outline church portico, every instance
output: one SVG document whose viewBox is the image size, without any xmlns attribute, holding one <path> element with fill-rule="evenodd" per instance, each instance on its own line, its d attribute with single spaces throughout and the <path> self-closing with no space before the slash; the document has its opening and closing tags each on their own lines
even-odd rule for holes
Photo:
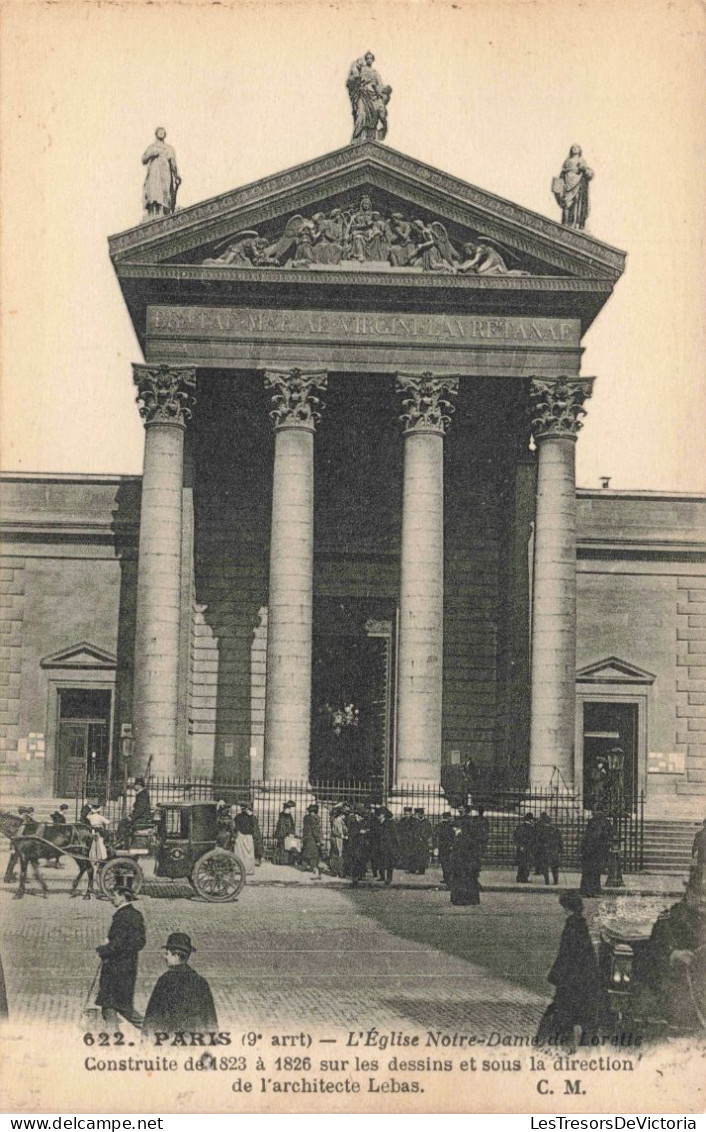
<svg viewBox="0 0 706 1132">
<path fill-rule="evenodd" d="M 188 659 L 182 647 L 177 714 L 188 719 L 192 767 L 216 777 L 306 780 L 314 774 L 373 773 L 391 784 L 438 782 L 444 763 L 469 763 L 506 784 L 572 782 L 575 720 L 576 548 L 574 454 L 578 418 L 544 424 L 538 392 L 557 405 L 567 389 L 589 390 L 590 380 L 581 377 L 581 339 L 620 275 L 623 253 L 455 182 L 368 140 L 292 172 L 287 184 L 274 177 L 261 183 L 261 195 L 243 190 L 143 226 L 110 242 L 114 262 L 148 365 L 195 371 L 197 388 L 188 444 L 193 455 L 193 548 L 182 538 L 183 554 L 193 554 L 193 590 L 187 585 L 189 561 L 181 561 L 180 623 L 193 625 Z M 135 650 L 136 688 L 158 686 L 141 642 Z M 180 520 L 168 507 L 163 513 L 176 547 Z M 136 709 L 135 731 L 151 726 Z"/>
</svg>

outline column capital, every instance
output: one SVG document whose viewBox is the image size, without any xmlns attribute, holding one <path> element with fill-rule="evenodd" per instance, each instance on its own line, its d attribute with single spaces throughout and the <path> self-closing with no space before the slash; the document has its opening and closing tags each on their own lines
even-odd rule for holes
<svg viewBox="0 0 706 1132">
<path fill-rule="evenodd" d="M 152 424 L 171 424 L 185 429 L 188 421 L 191 417 L 191 408 L 195 399 L 193 393 L 196 383 L 195 367 L 180 367 L 163 364 L 150 365 L 144 364 L 133 364 L 133 379 L 138 391 L 136 399 L 146 427 Z"/>
<path fill-rule="evenodd" d="M 530 385 L 530 404 L 532 431 L 536 442 L 550 436 L 575 439 L 583 424 L 582 418 L 587 413 L 583 407 L 584 401 L 590 398 L 592 390 L 592 379 L 570 379 L 561 377 L 553 380 L 532 378 Z"/>
<path fill-rule="evenodd" d="M 326 391 L 328 375 L 326 371 L 303 371 L 295 367 L 288 370 L 266 370 L 264 377 L 266 389 L 274 391 L 271 399 L 274 407 L 269 414 L 276 430 L 284 428 L 296 428 L 314 431 L 321 417 L 320 411 L 324 406 L 319 397 L 314 393 L 315 389 Z"/>
<path fill-rule="evenodd" d="M 400 415 L 405 435 L 414 432 L 431 432 L 444 436 L 451 421 L 451 414 L 456 410 L 449 398 L 457 394 L 459 381 L 458 377 L 439 377 L 428 371 L 421 374 L 397 373 L 397 393 L 408 394 L 403 399 L 404 412 Z"/>
</svg>

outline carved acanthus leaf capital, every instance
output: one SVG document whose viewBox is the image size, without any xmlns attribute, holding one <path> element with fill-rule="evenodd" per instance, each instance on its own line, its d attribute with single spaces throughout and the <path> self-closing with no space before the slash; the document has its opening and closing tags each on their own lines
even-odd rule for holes
<svg viewBox="0 0 706 1132">
<path fill-rule="evenodd" d="M 400 417 L 405 427 L 405 432 L 428 431 L 445 435 L 455 408 L 449 398 L 456 395 L 458 391 L 458 377 L 438 377 L 429 372 L 419 375 L 401 373 L 397 375 L 397 393 L 406 394 L 402 402 L 404 410 Z"/>
<path fill-rule="evenodd" d="M 564 378 L 560 378 L 552 381 L 532 379 L 530 389 L 530 403 L 532 430 L 535 440 L 550 435 L 575 437 L 583 425 L 582 419 L 585 415 L 584 403 L 591 395 L 591 382 Z"/>
<path fill-rule="evenodd" d="M 195 400 L 196 373 L 194 367 L 177 367 L 165 364 L 153 365 L 133 364 L 133 378 L 138 391 L 136 400 L 139 406 L 139 411 L 146 425 L 157 423 L 167 423 L 185 427 L 192 414 L 191 407 Z"/>
<path fill-rule="evenodd" d="M 276 429 L 291 427 L 307 428 L 313 431 L 321 418 L 322 400 L 315 394 L 314 389 L 325 391 L 327 386 L 327 372 L 317 372 L 303 371 L 297 368 L 286 371 L 267 370 L 265 374 L 265 388 L 273 391 L 272 402 L 274 406 L 269 415 Z"/>
</svg>

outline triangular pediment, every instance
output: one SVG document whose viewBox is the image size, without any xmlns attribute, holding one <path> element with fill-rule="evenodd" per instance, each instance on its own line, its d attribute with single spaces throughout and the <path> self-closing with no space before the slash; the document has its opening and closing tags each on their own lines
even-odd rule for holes
<svg viewBox="0 0 706 1132">
<path fill-rule="evenodd" d="M 175 266 L 168 278 L 215 284 L 255 272 L 260 276 L 284 270 L 313 279 L 350 283 L 370 274 L 453 276 L 455 286 L 531 287 L 527 280 L 544 277 L 591 281 L 607 294 L 624 269 L 625 254 L 588 236 L 428 166 L 374 141 L 343 149 L 114 236 L 110 241 L 110 254 L 121 279 L 150 276 L 150 267 Z M 352 217 L 365 206 L 377 215 L 378 235 L 361 224 L 358 239 Z M 463 245 L 488 246 L 492 251 L 473 265 L 473 256 Z"/>
<path fill-rule="evenodd" d="M 637 684 L 652 684 L 657 676 L 615 656 L 611 656 L 602 660 L 586 666 L 578 670 L 576 676 L 577 681 L 583 683 L 614 683 Z"/>
<path fill-rule="evenodd" d="M 115 669 L 117 665 L 117 658 L 112 654 L 88 642 L 82 641 L 68 648 L 60 650 L 45 657 L 40 662 L 40 667 L 47 669 L 85 669 L 98 670 Z"/>
</svg>

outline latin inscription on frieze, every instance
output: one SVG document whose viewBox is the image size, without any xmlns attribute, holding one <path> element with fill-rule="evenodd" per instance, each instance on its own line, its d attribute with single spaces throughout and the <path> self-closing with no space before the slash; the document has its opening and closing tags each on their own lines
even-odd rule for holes
<svg viewBox="0 0 706 1132">
<path fill-rule="evenodd" d="M 269 341 L 280 339 L 291 341 L 387 341 L 391 343 L 428 342 L 439 344 L 487 343 L 576 347 L 580 340 L 580 322 L 573 319 L 562 319 L 407 313 L 379 313 L 256 309 L 242 308 L 188 308 L 173 306 L 149 306 L 147 325 L 148 338 L 200 338 Z"/>
</svg>

